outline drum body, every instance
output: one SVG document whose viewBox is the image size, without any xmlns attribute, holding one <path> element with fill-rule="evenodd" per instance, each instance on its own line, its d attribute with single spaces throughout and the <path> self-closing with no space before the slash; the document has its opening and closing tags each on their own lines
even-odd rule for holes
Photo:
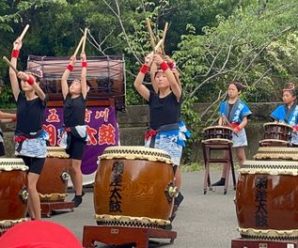
<svg viewBox="0 0 298 248">
<path fill-rule="evenodd" d="M 282 123 L 276 123 L 272 122 L 274 123 L 265 123 L 264 126 L 264 139 L 260 141 L 260 145 L 263 146 L 286 146 L 290 143 L 292 131 L 292 127 L 289 125 Z"/>
<path fill-rule="evenodd" d="M 54 201 L 64 201 L 66 197 L 67 193 L 67 189 L 69 177 L 69 170 L 71 165 L 71 161 L 63 148 L 57 147 L 48 147 L 48 152 L 46 160 L 42 171 L 39 178 L 37 185 L 37 191 L 39 192 L 41 201 L 45 202 Z"/>
<path fill-rule="evenodd" d="M 292 239 L 298 237 L 298 189 L 297 184 L 298 166 L 298 162 L 294 161 L 246 161 L 243 168 L 240 171 L 240 176 L 238 180 L 236 194 L 236 210 L 240 232 L 243 238 L 255 238 L 257 237 L 275 239 Z"/>
<path fill-rule="evenodd" d="M 172 211 L 173 203 L 173 188 L 174 173 L 172 164 L 168 154 L 158 149 L 153 149 L 142 147 L 137 147 L 120 146 L 106 148 L 100 159 L 100 163 L 96 174 L 94 190 L 94 204 L 97 222 L 102 222 L 125 221 L 126 224 L 145 221 L 154 222 L 158 224 L 167 223 Z"/>
<path fill-rule="evenodd" d="M 0 161 L 0 232 L 16 223 L 24 221 L 26 213 L 27 207 L 27 200 L 28 194 L 26 189 L 27 181 L 27 173 L 28 167 L 26 167 L 22 159 L 5 158 L 1 158 Z"/>
<path fill-rule="evenodd" d="M 232 134 L 233 132 L 232 128 L 224 126 L 210 126 L 212 127 L 205 128 L 203 131 L 203 142 L 206 143 L 215 143 L 220 142 L 224 143 L 227 142 L 227 143 L 231 142 L 232 138 Z"/>
</svg>

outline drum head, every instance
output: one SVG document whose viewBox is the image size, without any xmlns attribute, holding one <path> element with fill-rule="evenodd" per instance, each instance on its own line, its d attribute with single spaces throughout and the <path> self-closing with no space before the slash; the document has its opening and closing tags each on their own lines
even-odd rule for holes
<svg viewBox="0 0 298 248">
<path fill-rule="evenodd" d="M 0 170 L 8 171 L 17 170 L 27 171 L 28 169 L 28 168 L 25 164 L 23 160 L 19 158 L 0 158 Z"/>
<path fill-rule="evenodd" d="M 215 129 L 230 130 L 232 133 L 233 129 L 227 126 L 222 126 L 218 125 L 216 126 L 211 126 L 203 129 L 203 133 L 204 132 L 208 130 Z"/>
<path fill-rule="evenodd" d="M 268 123 L 264 123 L 263 125 L 265 128 L 271 126 L 278 126 L 287 128 L 292 130 L 292 127 L 290 125 L 283 123 L 270 122 Z"/>
<path fill-rule="evenodd" d="M 166 152 L 160 149 L 143 147 L 144 146 L 113 146 L 111 147 L 107 147 L 99 158 L 102 159 L 113 159 L 115 158 L 120 159 L 118 158 L 125 159 L 130 159 L 134 160 L 139 159 L 151 161 L 157 161 L 164 162 L 170 164 L 172 164 L 171 158 L 169 154 Z"/>
</svg>

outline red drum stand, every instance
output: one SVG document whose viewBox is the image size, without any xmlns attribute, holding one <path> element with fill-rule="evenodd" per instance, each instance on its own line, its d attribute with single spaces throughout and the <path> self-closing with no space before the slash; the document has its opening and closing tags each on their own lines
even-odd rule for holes
<svg viewBox="0 0 298 248">
<path fill-rule="evenodd" d="M 74 206 L 74 202 L 65 202 L 67 201 L 60 202 L 56 201 L 58 202 L 41 202 L 41 214 L 49 218 L 51 217 L 53 211 L 62 210 L 68 210 L 73 211 Z"/>
<path fill-rule="evenodd" d="M 231 244 L 231 248 L 298 248 L 298 240 L 260 240 L 239 238 L 237 239 L 232 240 Z"/>
<path fill-rule="evenodd" d="M 170 239 L 170 243 L 173 243 L 175 238 L 177 237 L 177 233 L 174 231 L 167 230 L 159 228 L 142 228 L 136 227 L 100 226 L 84 226 L 83 235 L 83 247 L 88 248 L 95 247 L 95 241 L 100 242 L 109 245 L 125 245 L 129 244 L 134 245 L 138 248 L 148 248 L 149 240 L 150 238 L 165 239 Z"/>
</svg>

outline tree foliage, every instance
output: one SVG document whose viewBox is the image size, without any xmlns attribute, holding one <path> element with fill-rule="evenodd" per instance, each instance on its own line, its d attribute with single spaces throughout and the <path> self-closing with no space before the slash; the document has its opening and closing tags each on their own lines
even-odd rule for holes
<svg viewBox="0 0 298 248">
<path fill-rule="evenodd" d="M 142 100 L 132 87 L 132 83 L 144 56 L 152 50 L 149 40 L 145 19 L 149 17 L 152 22 L 155 35 L 160 36 L 167 21 L 169 25 L 169 30 L 166 37 L 166 53 L 174 57 L 181 71 L 184 94 L 183 116 L 192 128 L 194 140 L 198 138 L 202 127 L 215 123 L 218 103 L 225 97 L 227 83 L 233 80 L 238 80 L 246 84 L 247 88 L 241 97 L 247 101 L 275 101 L 280 99 L 280 90 L 285 82 L 297 80 L 298 35 L 297 24 L 298 2 L 294 0 L 283 1 L 279 0 L 144 0 L 34 0 L 30 1 L 0 0 L 0 22 L 1 40 L 0 47 L 1 55 L 9 55 L 13 41 L 21 32 L 26 24 L 30 24 L 30 28 L 25 38 L 20 60 L 20 66 L 25 66 L 27 55 L 31 54 L 55 56 L 66 56 L 72 53 L 82 34 L 82 29 L 87 26 L 91 31 L 86 49 L 88 55 L 125 54 L 127 83 L 127 96 L 128 104 L 140 104 Z M 195 102 L 210 102 L 209 106 L 199 117 L 193 108 Z M 7 67 L 1 60 L 0 65 L 0 80 L 7 81 Z"/>
</svg>

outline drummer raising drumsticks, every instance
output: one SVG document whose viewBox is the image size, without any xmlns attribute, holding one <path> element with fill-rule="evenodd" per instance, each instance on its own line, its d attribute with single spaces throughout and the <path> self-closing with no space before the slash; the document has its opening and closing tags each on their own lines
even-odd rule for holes
<svg viewBox="0 0 298 248">
<path fill-rule="evenodd" d="M 284 86 L 282 98 L 284 104 L 280 105 L 275 109 L 273 111 L 270 116 L 274 121 L 284 123 L 289 125 L 292 126 L 293 130 L 292 137 L 290 143 L 293 146 L 298 146 L 298 108 L 296 100 L 296 93 L 295 86 L 293 83 L 289 83 Z"/>
<path fill-rule="evenodd" d="M 227 91 L 228 100 L 221 102 L 219 109 L 220 115 L 219 121 L 219 125 L 229 125 L 233 130 L 232 140 L 233 144 L 233 148 L 235 148 L 237 159 L 241 168 L 246 159 L 244 146 L 247 146 L 247 139 L 245 129 L 244 129 L 248 122 L 248 117 L 252 114 L 248 106 L 244 102 L 240 100 L 239 96 L 241 92 L 244 87 L 241 83 L 237 82 L 231 82 L 228 87 L 228 93 Z M 225 184 L 226 176 L 229 170 L 230 166 L 227 162 L 224 166 L 221 179 L 211 186 L 224 186 Z M 225 156 L 229 156 L 227 152 L 225 152 Z"/>
<path fill-rule="evenodd" d="M 70 157 L 72 166 L 70 172 L 71 178 L 75 191 L 75 195 L 72 200 L 76 208 L 82 203 L 83 191 L 82 185 L 83 181 L 81 167 L 82 160 L 87 139 L 87 127 L 85 121 L 86 99 L 88 90 L 87 81 L 87 58 L 85 52 L 85 45 L 87 32 L 86 28 L 84 34 L 75 52 L 71 58 L 62 76 L 61 81 L 62 91 L 64 102 L 63 110 L 64 122 L 64 126 L 62 139 L 60 146 L 65 146 L 66 150 Z M 76 54 L 82 44 L 81 59 L 81 78 L 75 78 L 68 86 L 68 80 L 76 62 Z"/>
<path fill-rule="evenodd" d="M 41 219 L 40 199 L 37 190 L 37 183 L 46 158 L 47 148 L 46 142 L 49 137 L 46 131 L 42 127 L 42 125 L 44 118 L 47 97 L 39 85 L 39 78 L 42 74 L 38 71 L 34 72 L 18 72 L 16 68 L 17 66 L 17 61 L 22 44 L 22 40 L 19 36 L 13 44 L 13 50 L 11 54 L 11 58 L 9 72 L 9 76 L 11 84 L 13 95 L 17 104 L 17 118 L 15 134 L 15 154 L 23 159 L 25 164 L 29 167 L 27 188 L 29 193 L 28 202 L 29 213 L 32 219 Z M 20 83 L 19 85 L 18 79 L 20 79 Z"/>
</svg>

